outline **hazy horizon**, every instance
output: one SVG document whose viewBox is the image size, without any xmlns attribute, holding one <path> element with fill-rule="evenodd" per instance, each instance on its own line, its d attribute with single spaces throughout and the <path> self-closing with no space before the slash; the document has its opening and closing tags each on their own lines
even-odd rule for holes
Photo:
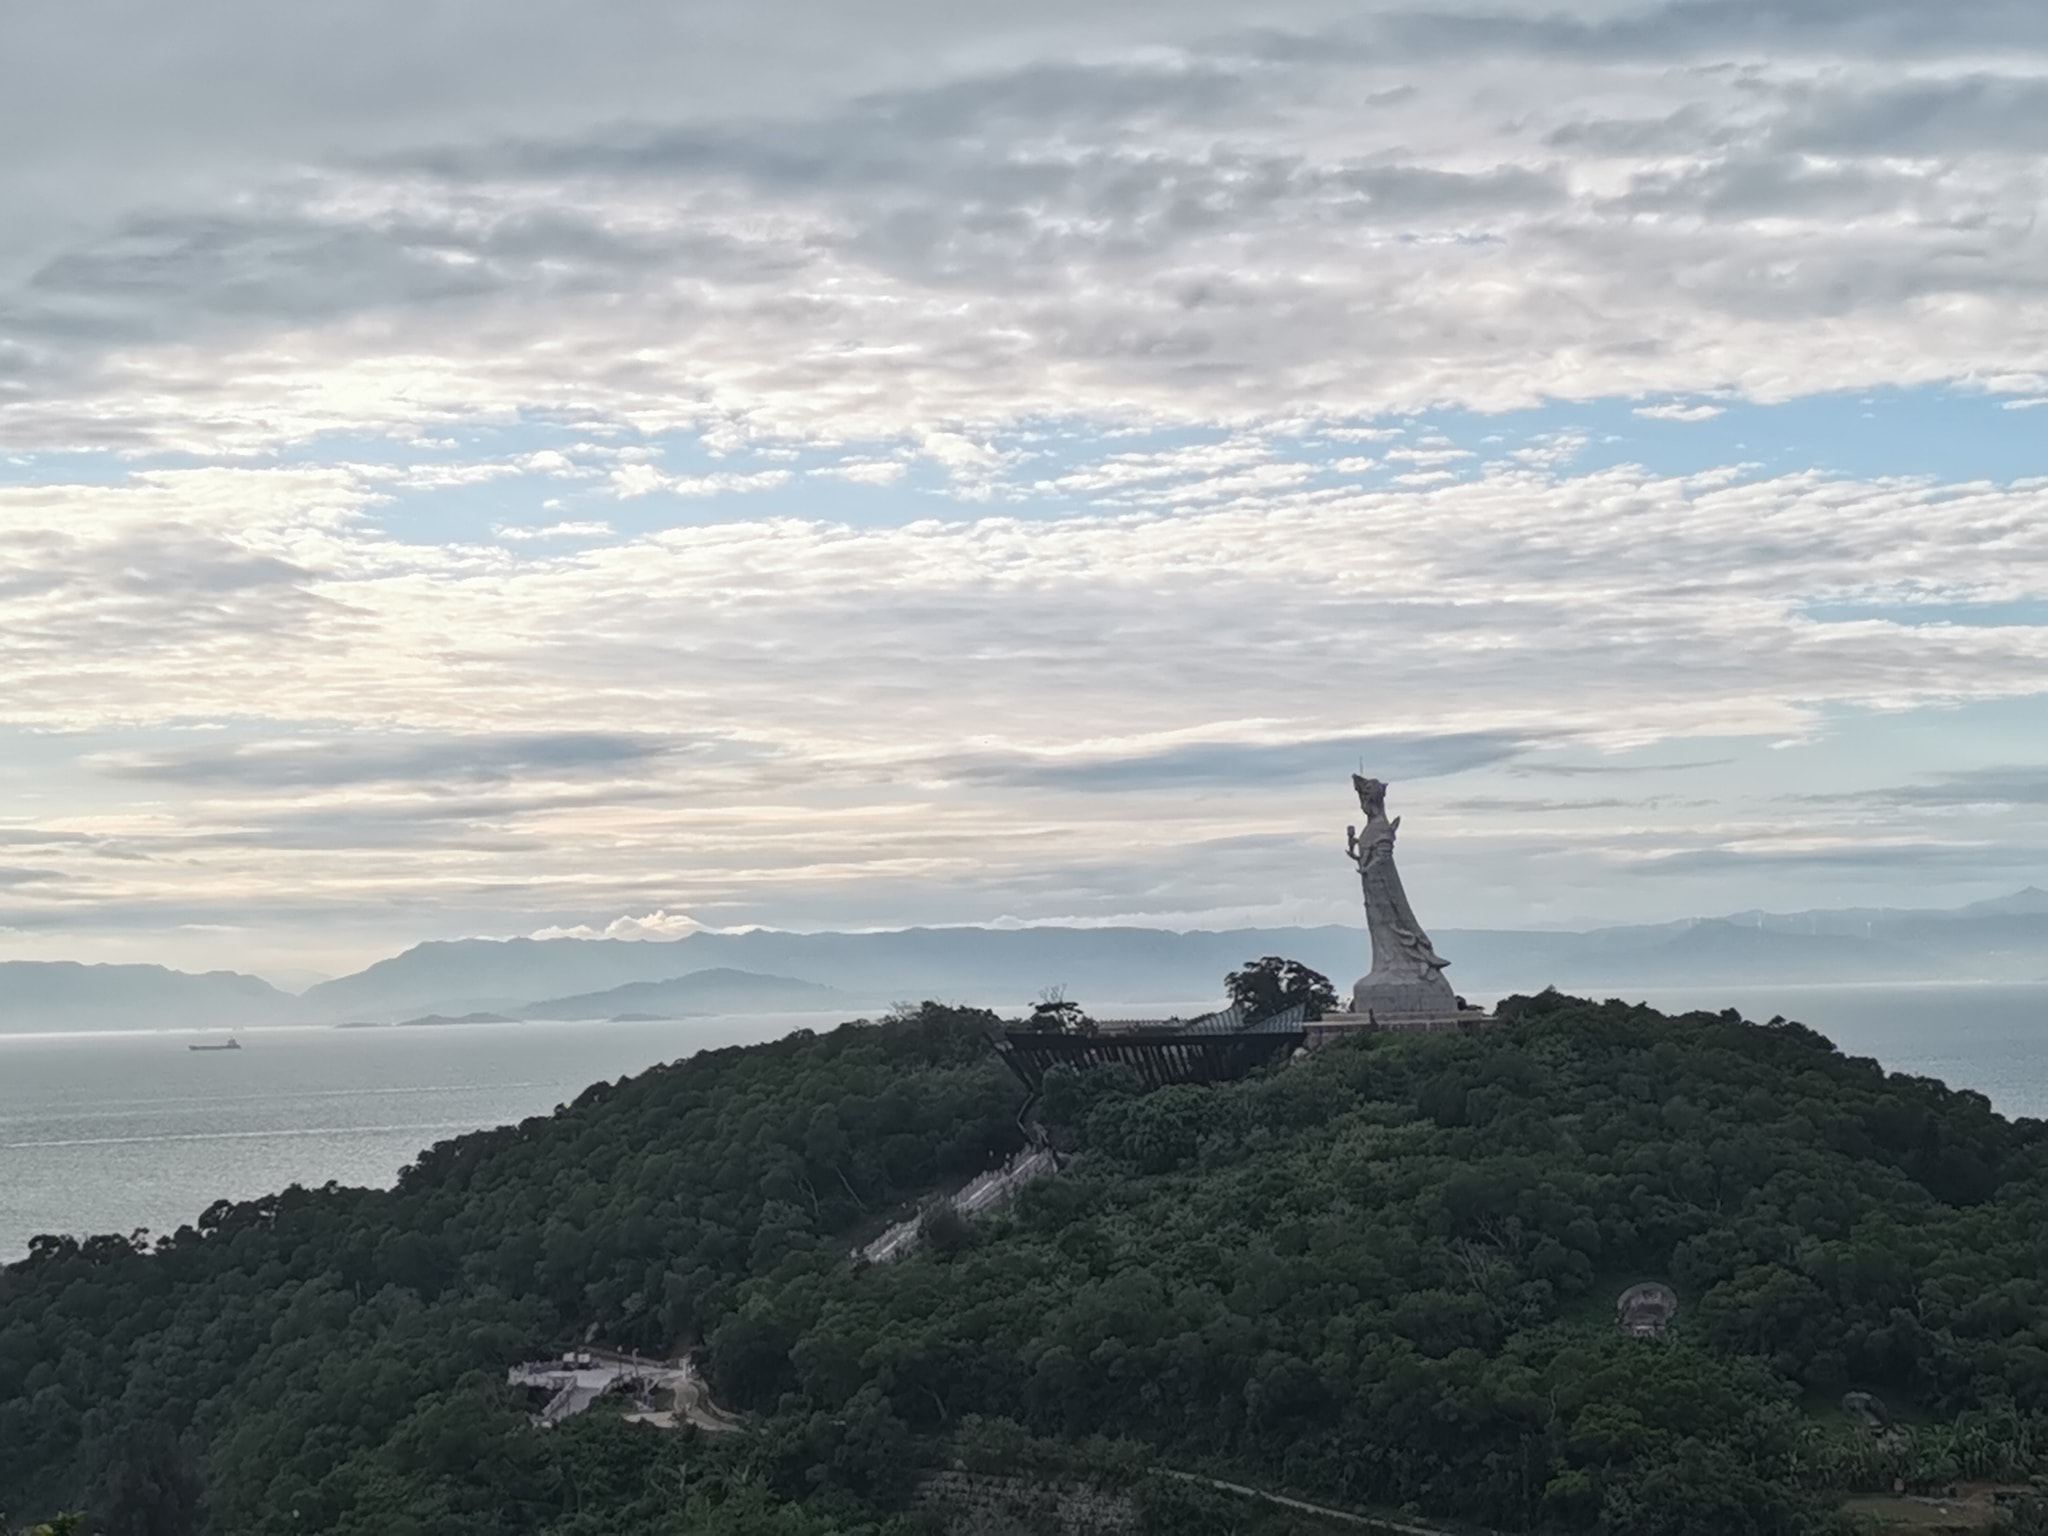
<svg viewBox="0 0 2048 1536">
<path fill-rule="evenodd" d="M 809 1008 L 874 1016 L 914 997 L 1013 1009 L 1020 1000 L 1061 994 L 1106 1017 L 1124 1014 L 1132 1001 L 1165 997 L 1220 1000 L 1226 975 L 1262 954 L 1286 954 L 1346 987 L 1373 963 L 1371 937 L 1361 923 L 1269 928 L 1187 929 L 1044 925 L 793 931 L 761 927 L 607 941 L 594 935 L 421 942 L 336 977 L 271 979 L 229 969 L 195 973 L 77 963 L 1 963 L 0 1033 L 16 1035 L 102 1030 L 230 1030 L 276 1025 L 681 1018 Z M 1948 909 L 1844 909 L 1704 915 L 1672 923 L 1565 929 L 1434 929 L 1454 989 L 1485 1007 L 1501 996 L 1556 988 L 1579 996 L 1639 996 L 1690 989 L 1702 996 L 1751 989 L 1893 990 L 1903 1002 L 1914 989 L 2048 986 L 2048 893 L 2032 886 L 1989 901 Z"/>
<path fill-rule="evenodd" d="M 217 967 L 257 977 L 295 996 L 320 983 L 355 972 L 425 944 L 474 941 L 501 942 L 517 939 L 607 940 L 655 944 L 672 943 L 695 932 L 714 934 L 877 935 L 953 927 L 992 932 L 1016 931 L 1023 928 L 1069 928 L 1081 932 L 1127 926 L 1184 934 L 1235 932 L 1254 925 L 1226 928 L 1122 923 L 1106 920 L 1085 923 L 929 924 L 859 928 L 778 928 L 771 924 L 751 924 L 722 928 L 695 926 L 684 932 L 662 933 L 637 924 L 613 933 L 541 931 L 529 934 L 459 934 L 437 939 L 421 939 L 396 949 L 373 952 L 349 971 L 311 972 L 290 969 L 274 972 L 259 968 Z M 1622 920 L 1476 930 L 1462 927 L 1444 927 L 1438 932 L 1453 936 L 1475 932 L 1567 936 L 1637 928 L 1665 928 L 1688 924 L 1741 923 L 1760 917 L 1766 923 L 1795 924 L 1804 918 L 1858 910 L 1829 908 L 1780 911 L 1761 909 L 1686 916 L 1654 922 Z M 1995 909 L 2002 899 L 2040 897 L 2039 911 L 2048 912 L 2048 892 L 2029 886 L 1954 907 L 1910 907 L 1883 909 L 1896 912 L 1963 913 L 1978 907 Z M 1351 928 L 1358 932 L 1362 961 L 1369 951 L 1362 913 L 1351 921 L 1281 926 Z M 81 962 L 160 964 L 181 969 L 165 959 L 123 962 Z M 1812 984 L 1838 986 L 1844 983 L 1831 981 Z M 72 955 L 46 957 L 72 961 Z"/>
</svg>

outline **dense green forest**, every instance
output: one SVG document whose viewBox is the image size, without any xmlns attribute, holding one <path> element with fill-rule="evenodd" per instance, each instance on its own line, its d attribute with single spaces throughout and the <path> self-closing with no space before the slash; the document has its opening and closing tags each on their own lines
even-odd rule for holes
<svg viewBox="0 0 2048 1536">
<path fill-rule="evenodd" d="M 1042 1112 L 1072 1157 L 996 1217 L 935 1230 L 923 1252 L 884 1267 L 855 1266 L 848 1251 L 921 1195 L 964 1179 L 1020 1146 L 1019 1091 L 987 1046 L 991 1015 L 930 1005 L 887 1021 L 710 1054 L 592 1089 L 554 1115 L 433 1147 L 387 1192 L 326 1187 L 215 1208 L 164 1240 L 42 1238 L 0 1286 L 0 1528 L 76 1511 L 109 1536 L 324 1532 L 369 1536 L 911 1533 L 921 1471 L 959 1462 L 1126 1486 L 1152 1530 L 1290 1528 L 1166 1474 L 1194 1470 L 1349 1508 L 1401 1508 L 1505 1531 L 1740 1534 L 1845 1530 L 1844 1492 L 2031 1475 L 2048 1440 L 2048 1129 L 1996 1116 L 1982 1097 L 1844 1057 L 1809 1029 L 1544 996 L 1512 1000 L 1488 1034 L 1350 1039 L 1238 1083 L 1143 1092 L 1115 1070 L 1054 1078 Z M 657 1430 L 599 1411 L 539 1432 L 504 1368 L 587 1340 L 653 1352 L 697 1348 L 719 1397 L 750 1420 L 735 1437 Z M 1682 1308 L 1662 1341 L 1621 1338 L 1613 1298 L 1643 1278 L 1670 1284 Z M 1849 1391 L 1874 1394 L 1883 1428 L 1841 1412 Z"/>
</svg>

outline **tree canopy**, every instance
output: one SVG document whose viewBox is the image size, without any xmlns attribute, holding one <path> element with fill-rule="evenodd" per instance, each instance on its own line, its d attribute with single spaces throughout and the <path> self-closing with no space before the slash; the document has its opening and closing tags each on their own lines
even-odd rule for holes
<svg viewBox="0 0 2048 1536">
<path fill-rule="evenodd" d="M 1027 1023 L 1028 1028 L 1049 1033 L 1092 1034 L 1098 1031 L 1096 1021 L 1076 1002 L 1059 995 L 1051 995 L 1037 1002 Z"/>
<path fill-rule="evenodd" d="M 1156 1530 L 1252 1529 L 1164 1470 L 1193 1471 L 1345 1507 L 1404 1508 L 1502 1530 L 1724 1536 L 1840 1529 L 1843 1492 L 2031 1473 L 2048 1438 L 2048 1146 L 2041 1123 L 2001 1119 L 1982 1097 L 1843 1056 L 1810 1030 L 1546 996 L 1505 1004 L 1501 1027 L 1480 1035 L 1360 1036 L 1234 1083 L 1143 1091 L 1118 1069 L 1055 1073 L 1043 1103 L 1075 1149 L 1060 1174 L 899 1262 L 858 1266 L 851 1246 L 1021 1146 L 1016 1088 L 986 1047 L 992 1015 L 928 1005 L 887 1021 L 706 1054 L 589 1091 L 555 1114 L 432 1147 L 387 1191 L 327 1187 L 216 1207 L 146 1251 L 124 1237 L 48 1238 L 0 1277 L 0 1507 L 28 1522 L 83 1508 L 91 1530 L 404 1535 L 908 1532 L 920 1469 L 966 1460 L 1121 1480 Z M 590 1341 L 657 1352 L 696 1347 L 721 1402 L 748 1415 L 748 1433 L 715 1441 L 592 1413 L 543 1433 L 503 1380 L 506 1366 Z M 1663 1340 L 1623 1338 L 1614 1299 L 1642 1279 L 1670 1285 L 1681 1305 Z M 1838 1406 L 1851 1390 L 1883 1402 L 1882 1433 Z"/>
<path fill-rule="evenodd" d="M 1307 1018 L 1314 1020 L 1338 1009 L 1338 995 L 1329 979 L 1298 961 L 1278 956 L 1268 956 L 1249 962 L 1226 977 L 1226 989 L 1233 1002 L 1254 1018 L 1268 1016 L 1299 1004 L 1305 1007 Z"/>
</svg>

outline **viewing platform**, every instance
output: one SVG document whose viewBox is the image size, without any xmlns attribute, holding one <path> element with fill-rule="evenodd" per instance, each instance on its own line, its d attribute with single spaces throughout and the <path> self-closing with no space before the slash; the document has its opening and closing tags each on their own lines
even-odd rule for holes
<svg viewBox="0 0 2048 1536">
<path fill-rule="evenodd" d="M 1313 1049 L 1334 1039 L 1361 1033 L 1474 1033 L 1492 1026 L 1496 1021 L 1493 1014 L 1483 1009 L 1466 1008 L 1450 1012 L 1402 1013 L 1381 1011 L 1328 1013 L 1304 1026 L 1305 1044 Z"/>
<path fill-rule="evenodd" d="M 1252 1021 L 1237 1007 L 1191 1019 L 1109 1021 L 1086 1031 L 1065 1032 L 1004 1030 L 995 1047 L 1034 1096 L 1042 1090 L 1045 1072 L 1058 1065 L 1085 1067 L 1119 1064 L 1130 1067 L 1149 1088 L 1176 1083 L 1235 1080 L 1260 1065 L 1288 1054 L 1304 1043 L 1305 1010 L 1298 1005 Z"/>
</svg>

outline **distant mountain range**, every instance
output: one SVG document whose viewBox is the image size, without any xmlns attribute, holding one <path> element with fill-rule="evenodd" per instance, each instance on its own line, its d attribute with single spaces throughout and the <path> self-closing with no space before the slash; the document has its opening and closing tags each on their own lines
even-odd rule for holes
<svg viewBox="0 0 2048 1536">
<path fill-rule="evenodd" d="M 299 1006 L 296 998 L 253 976 L 219 970 L 195 975 L 155 965 L 120 965 L 17 961 L 0 963 L 0 1032 L 17 1033 L 47 1030 L 216 1027 L 277 1021 Z"/>
<path fill-rule="evenodd" d="M 1225 972 L 1260 954 L 1287 952 L 1307 961 L 1361 970 L 1366 936 L 1346 927 L 1179 933 L 1137 928 L 1078 929 L 1047 927 L 1004 930 L 949 928 L 862 933 L 696 933 L 675 941 L 576 940 L 465 940 L 423 944 L 358 973 L 315 986 L 299 999 L 306 1017 L 395 1018 L 422 1012 L 520 1011 L 543 999 L 606 993 L 609 1011 L 654 1011 L 633 1003 L 611 1008 L 618 989 L 721 969 L 804 981 L 833 990 L 814 1006 L 873 1008 L 930 997 L 1014 1006 L 1055 985 L 1085 999 L 1201 999 L 1219 993 Z"/>
<path fill-rule="evenodd" d="M 1438 947 L 1460 963 L 1452 974 L 1475 991 L 1523 989 L 1532 975 L 1549 975 L 1558 985 L 1736 985 L 1759 982 L 1802 984 L 1956 980 L 2018 983 L 2048 981 L 2048 892 L 2032 888 L 1957 909 L 1853 909 L 1774 914 L 1759 911 L 1662 925 L 1602 928 L 1580 933 L 1444 931 Z"/>
<path fill-rule="evenodd" d="M 606 1019 L 625 1015 L 872 1010 L 929 997 L 1013 1008 L 1053 987 L 1101 1014 L 1136 1002 L 1194 1002 L 1220 996 L 1225 973 L 1260 955 L 1286 954 L 1330 975 L 1342 991 L 1369 966 L 1369 943 L 1361 928 L 1329 927 L 1180 932 L 1137 928 L 938 928 L 866 933 L 700 932 L 674 941 L 479 939 L 425 943 L 295 997 L 253 977 L 223 971 L 194 975 L 154 966 L 92 966 L 61 962 L 0 963 L 0 1031 L 400 1021 L 431 1014 Z M 2048 893 L 2031 888 L 1992 901 L 1943 910 L 1860 909 L 1770 914 L 1569 932 L 1439 929 L 1434 936 L 1457 989 L 1475 997 L 1556 985 L 1567 990 L 1951 980 L 2031 982 L 2048 980 Z"/>
</svg>

